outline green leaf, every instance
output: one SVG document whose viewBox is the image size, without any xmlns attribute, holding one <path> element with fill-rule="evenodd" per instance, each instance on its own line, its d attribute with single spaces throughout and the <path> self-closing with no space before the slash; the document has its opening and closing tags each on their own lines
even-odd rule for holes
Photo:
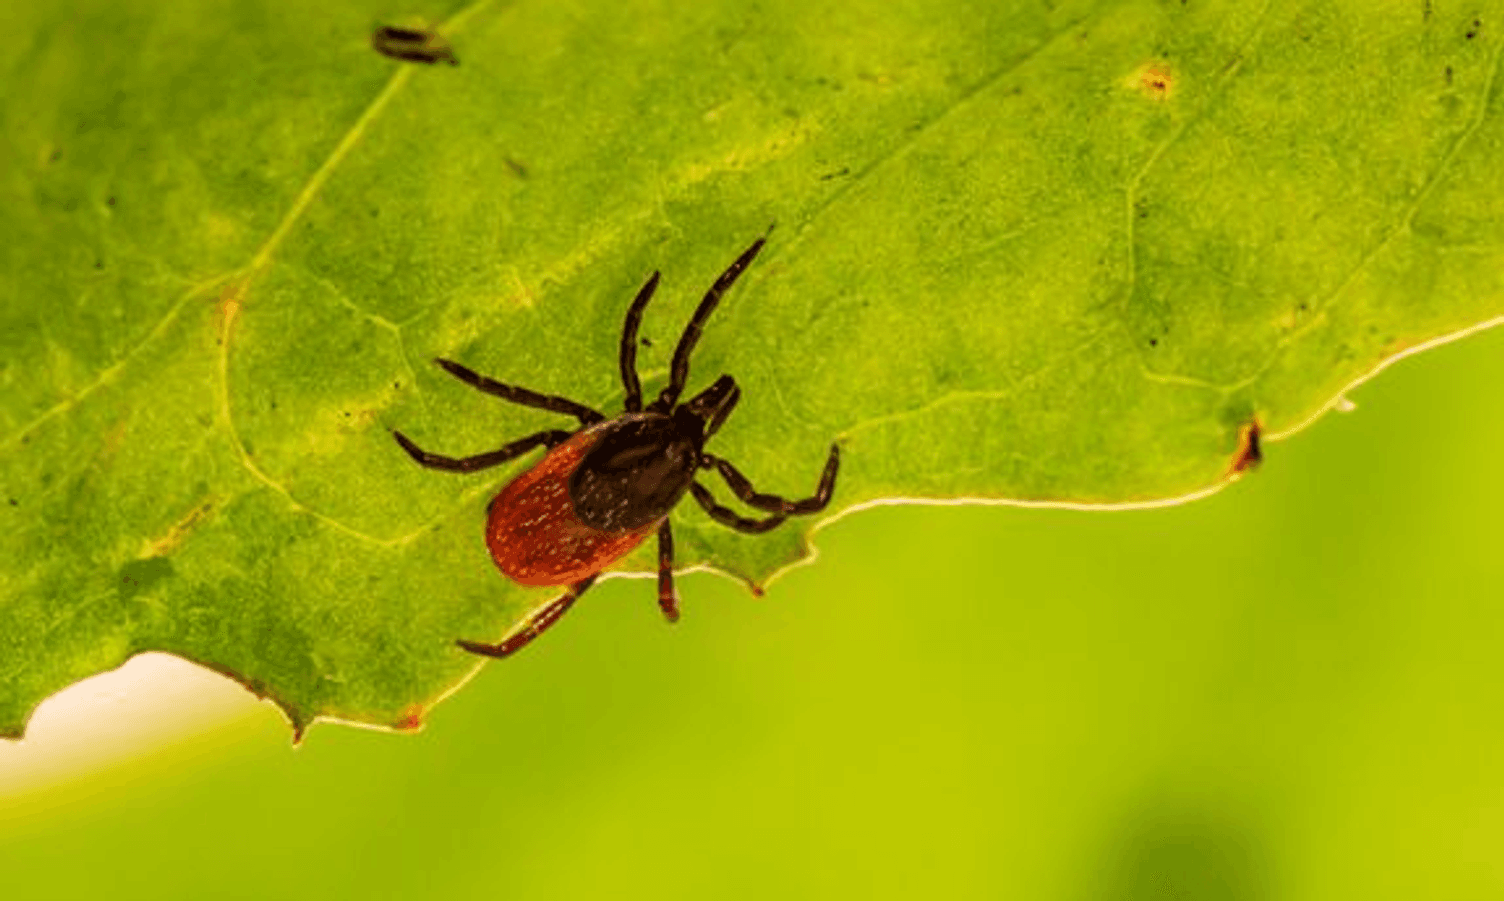
<svg viewBox="0 0 1504 901">
<path fill-rule="evenodd" d="M 506 381 L 619 410 L 616 344 L 626 304 L 651 270 L 664 272 L 638 361 L 649 393 L 663 383 L 673 343 L 699 296 L 734 256 L 776 222 L 768 247 L 711 322 L 695 358 L 692 388 L 725 371 L 738 377 L 744 400 L 714 445 L 766 490 L 800 497 L 812 490 L 832 439 L 845 453 L 832 515 L 899 496 L 1124 505 L 1185 497 L 1226 482 L 1252 424 L 1268 439 L 1289 435 L 1390 359 L 1504 316 L 1504 107 L 1499 78 L 1501 4 L 1152 2 L 836 4 L 437 4 L 206 2 L 81 2 L 8 8 L 2 21 L 13 47 L 0 80 L 0 297 L 0 549 L 0 729 L 16 735 L 41 697 L 146 649 L 165 649 L 231 674 L 278 701 L 299 731 L 318 716 L 406 727 L 478 664 L 452 641 L 493 638 L 552 593 L 508 584 L 488 561 L 481 533 L 487 499 L 524 466 L 460 477 L 416 468 L 388 436 L 396 427 L 438 453 L 475 454 L 561 420 L 477 394 L 427 363 L 440 354 Z M 758 584 L 802 555 L 815 517 L 756 538 L 731 534 L 688 503 L 674 514 L 679 566 L 710 566 Z M 399 63 L 373 51 L 369 35 L 381 25 L 438 26 L 460 65 Z M 651 572 L 654 550 L 646 546 L 624 568 Z"/>
</svg>

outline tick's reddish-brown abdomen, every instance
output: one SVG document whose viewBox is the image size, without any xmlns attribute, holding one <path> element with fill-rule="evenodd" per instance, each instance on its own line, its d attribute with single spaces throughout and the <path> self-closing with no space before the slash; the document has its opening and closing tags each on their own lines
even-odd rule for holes
<svg viewBox="0 0 1504 901">
<path fill-rule="evenodd" d="M 599 426 L 581 431 L 548 452 L 536 465 L 516 478 L 491 501 L 486 538 L 494 562 L 507 577 L 522 585 L 543 586 L 571 584 L 599 572 L 638 545 L 658 528 L 661 519 L 634 530 L 622 532 L 604 532 L 585 525 L 577 519 L 568 487 L 570 477 L 600 435 Z"/>
</svg>

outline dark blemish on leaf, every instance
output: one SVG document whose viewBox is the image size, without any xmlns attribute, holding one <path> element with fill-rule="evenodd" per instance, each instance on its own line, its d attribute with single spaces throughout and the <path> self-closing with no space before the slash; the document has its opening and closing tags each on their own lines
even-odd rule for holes
<svg viewBox="0 0 1504 901">
<path fill-rule="evenodd" d="M 504 157 L 504 162 L 513 175 L 521 179 L 526 179 L 529 175 L 529 171 L 523 163 L 510 157 Z"/>
<path fill-rule="evenodd" d="M 1474 19 L 1470 29 L 1465 35 L 1466 39 L 1471 40 L 1475 38 L 1481 31 L 1481 20 L 1477 19 Z"/>
<path fill-rule="evenodd" d="M 393 381 L 393 389 L 400 389 L 401 385 L 400 381 Z"/>
<path fill-rule="evenodd" d="M 1449 64 L 1445 69 L 1445 83 L 1450 87 L 1453 83 L 1453 68 Z"/>
<path fill-rule="evenodd" d="M 434 31 L 413 29 L 394 26 L 383 26 L 376 29 L 371 36 L 372 47 L 379 53 L 390 58 L 411 62 L 430 64 L 445 60 L 452 65 L 459 65 L 446 39 Z"/>
<path fill-rule="evenodd" d="M 94 264 L 94 268 L 97 270 L 103 270 L 104 266 L 103 262 L 97 259 Z"/>
<path fill-rule="evenodd" d="M 110 207 L 114 207 L 116 203 L 116 198 L 112 195 L 107 197 L 106 201 L 106 205 Z"/>
<path fill-rule="evenodd" d="M 121 582 L 119 592 L 121 600 L 128 600 L 136 595 L 150 590 L 156 585 L 175 574 L 170 559 L 162 556 L 155 556 L 140 560 L 136 560 L 126 564 L 120 570 Z"/>
<path fill-rule="evenodd" d="M 648 337 L 644 336 L 640 338 L 640 342 L 642 346 L 651 348 L 653 346 L 651 341 Z"/>
<path fill-rule="evenodd" d="M 1143 64 L 1130 78 L 1130 85 L 1149 98 L 1157 100 L 1166 100 L 1173 95 L 1176 84 L 1176 79 L 1168 64 L 1161 60 Z"/>
<path fill-rule="evenodd" d="M 1152 347 L 1157 347 L 1158 343 L 1158 338 L 1151 338 L 1148 343 Z"/>
<path fill-rule="evenodd" d="M 1261 426 L 1256 419 L 1243 425 L 1239 431 L 1239 446 L 1233 457 L 1228 473 L 1229 477 L 1235 478 L 1258 466 L 1263 458 L 1260 440 Z"/>
<path fill-rule="evenodd" d="M 1134 200 L 1134 207 L 1137 218 L 1142 219 L 1146 218 L 1148 214 L 1147 205 L 1146 201 L 1141 198 Z"/>
<path fill-rule="evenodd" d="M 49 157 L 49 163 L 57 163 L 62 157 L 62 153 L 61 149 L 54 149 Z"/>
<path fill-rule="evenodd" d="M 14 507 L 18 505 L 18 500 L 14 498 L 9 498 L 8 501 L 10 506 Z"/>
<path fill-rule="evenodd" d="M 756 583 L 749 583 L 749 589 L 753 596 L 759 598 L 765 596 L 765 591 L 764 587 Z"/>
<path fill-rule="evenodd" d="M 1425 0 L 1423 8 L 1423 21 L 1428 22 L 1432 16 L 1433 8 L 1432 0 Z"/>
<path fill-rule="evenodd" d="M 832 180 L 832 179 L 848 175 L 850 171 L 849 167 L 844 167 L 835 172 L 825 174 L 820 176 L 818 180 L 825 181 Z"/>
</svg>

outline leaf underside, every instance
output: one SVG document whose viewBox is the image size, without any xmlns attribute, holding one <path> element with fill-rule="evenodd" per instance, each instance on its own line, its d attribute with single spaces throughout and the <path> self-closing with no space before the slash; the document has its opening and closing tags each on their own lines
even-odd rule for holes
<svg viewBox="0 0 1504 901">
<path fill-rule="evenodd" d="M 548 596 L 497 576 L 481 532 L 487 499 L 530 461 L 464 477 L 416 468 L 388 435 L 398 427 L 424 447 L 459 457 L 568 421 L 477 394 L 428 363 L 441 355 L 505 381 L 619 411 L 616 345 L 627 302 L 653 269 L 664 279 L 644 322 L 639 364 L 648 396 L 664 383 L 674 340 L 706 286 L 748 244 L 775 224 L 767 248 L 711 321 L 695 357 L 691 391 L 723 372 L 737 376 L 744 399 L 713 445 L 765 490 L 799 498 L 813 490 L 829 443 L 840 441 L 844 462 L 830 515 L 892 497 L 1127 503 L 1183 497 L 1229 479 L 1254 423 L 1266 438 L 1292 433 L 1387 359 L 1504 316 L 1504 106 L 1498 73 L 1504 11 L 1498 3 L 1005 2 L 682 4 L 417 3 L 395 19 L 386 3 L 247 0 L 185 4 L 81 2 L 13 5 L 1 15 L 12 46 L 0 78 L 0 516 L 0 732 L 16 736 L 42 697 L 144 650 L 166 650 L 217 668 L 277 700 L 299 731 L 319 716 L 413 728 L 429 705 L 477 665 L 452 640 L 498 635 Z M 674 515 L 679 566 L 709 565 L 756 584 L 803 555 L 814 517 L 757 538 L 730 533 L 686 503 Z M 378 55 L 369 40 L 377 26 L 438 27 L 460 64 L 427 66 Z M 652 571 L 651 542 L 622 568 Z"/>
</svg>

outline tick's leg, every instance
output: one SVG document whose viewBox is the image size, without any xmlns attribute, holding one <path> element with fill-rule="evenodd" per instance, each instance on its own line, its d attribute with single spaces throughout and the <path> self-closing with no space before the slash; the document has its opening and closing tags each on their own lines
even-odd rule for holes
<svg viewBox="0 0 1504 901">
<path fill-rule="evenodd" d="M 765 239 L 758 239 L 731 264 L 718 278 L 698 306 L 677 345 L 672 360 L 670 382 L 650 408 L 656 411 L 667 412 L 674 406 L 685 386 L 689 373 L 689 358 L 699 338 L 706 321 L 718 304 L 723 295 L 751 263 L 765 243 Z"/>
<path fill-rule="evenodd" d="M 784 522 L 788 516 L 782 514 L 776 514 L 763 519 L 755 519 L 740 516 L 730 509 L 717 503 L 711 493 L 697 482 L 691 482 L 690 489 L 695 499 L 713 519 L 729 527 L 741 532 L 754 534 L 769 531 Z"/>
<path fill-rule="evenodd" d="M 658 284 L 660 275 L 656 270 L 640 290 L 629 308 L 624 326 L 620 347 L 619 362 L 625 393 L 625 412 L 639 412 L 642 408 L 640 382 L 635 367 L 636 344 L 638 328 L 644 311 Z"/>
<path fill-rule="evenodd" d="M 570 586 L 566 592 L 535 612 L 519 626 L 496 644 L 473 642 L 461 639 L 456 642 L 458 646 L 471 653 L 498 658 L 509 656 L 522 648 L 555 623 L 593 583 L 597 577 L 593 575 Z"/>
<path fill-rule="evenodd" d="M 833 444 L 815 495 L 799 501 L 791 501 L 776 495 L 757 492 L 749 480 L 728 461 L 710 454 L 702 454 L 702 465 L 715 468 L 738 498 L 753 508 L 767 512 L 788 515 L 801 515 L 819 512 L 827 506 L 831 498 L 839 465 L 839 446 Z"/>
<path fill-rule="evenodd" d="M 425 467 L 454 472 L 468 473 L 500 464 L 516 458 L 538 446 L 551 448 L 568 439 L 572 433 L 560 430 L 549 430 L 518 439 L 495 451 L 463 458 L 453 458 L 431 453 L 421 449 L 400 432 L 393 431 L 394 438 L 415 461 Z"/>
<path fill-rule="evenodd" d="M 527 389 L 502 383 L 478 374 L 462 365 L 446 359 L 439 358 L 434 361 L 456 378 L 479 390 L 518 404 L 577 417 L 583 425 L 588 426 L 604 421 L 603 414 L 583 405 L 561 397 L 541 394 Z"/>
<path fill-rule="evenodd" d="M 676 622 L 679 617 L 673 583 L 673 544 L 671 526 L 666 518 L 658 530 L 659 552 L 659 576 L 658 583 L 659 593 L 658 598 L 660 609 L 668 622 Z"/>
</svg>

